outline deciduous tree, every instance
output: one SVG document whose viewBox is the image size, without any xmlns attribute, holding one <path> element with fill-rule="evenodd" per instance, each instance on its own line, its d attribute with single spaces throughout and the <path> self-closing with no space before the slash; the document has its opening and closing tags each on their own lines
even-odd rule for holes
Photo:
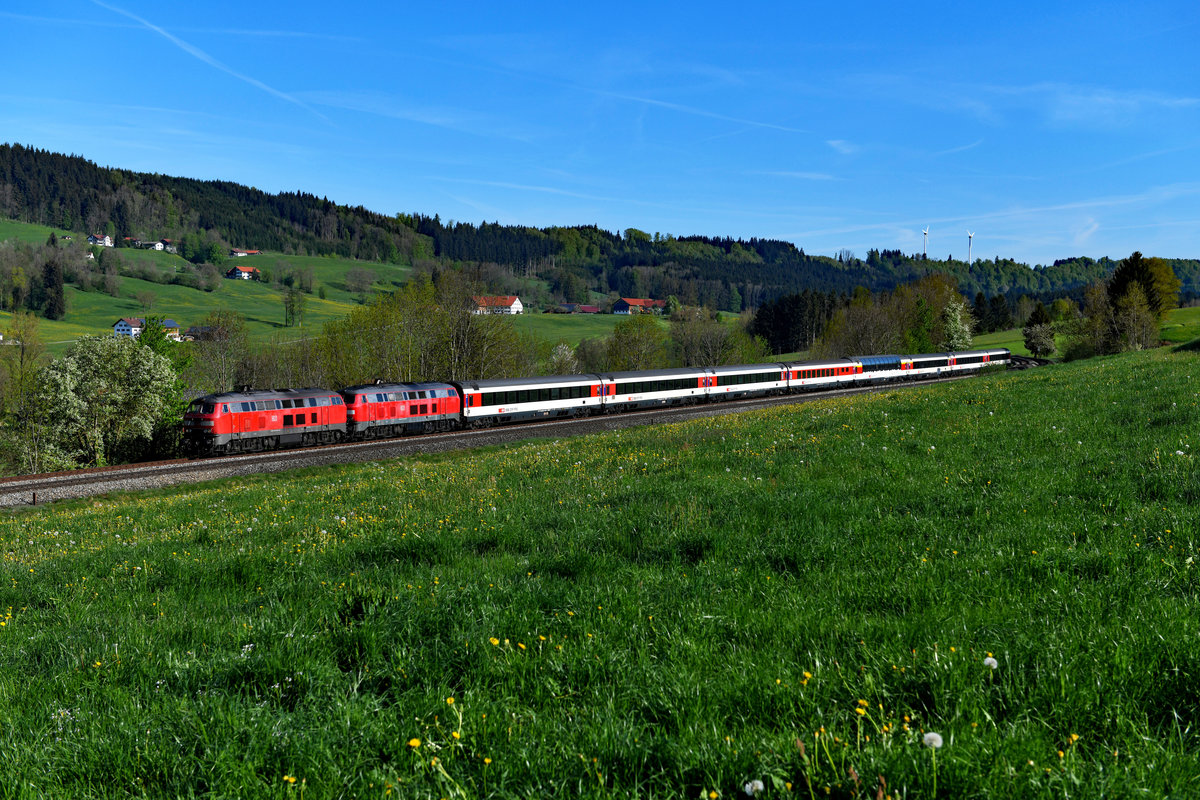
<svg viewBox="0 0 1200 800">
<path fill-rule="evenodd" d="M 616 324 L 607 348 L 609 368 L 618 371 L 658 369 L 666 365 L 666 337 L 655 316 L 650 314 L 634 314 Z"/>
<path fill-rule="evenodd" d="M 195 356 L 191 369 L 187 373 L 187 380 L 191 389 L 198 393 L 229 391 L 235 386 L 239 364 L 247 352 L 247 337 L 244 317 L 239 313 L 226 309 L 219 309 L 209 313 L 197 326 L 199 332 L 193 345 Z"/>
<path fill-rule="evenodd" d="M 50 428 L 52 441 L 62 453 L 80 465 L 104 465 L 113 461 L 115 453 L 135 439 L 149 440 L 158 421 L 168 410 L 176 377 L 168 360 L 126 337 L 81 337 L 62 356 L 44 370 L 38 400 Z"/>
<path fill-rule="evenodd" d="M 0 348 L 0 363 L 3 369 L 3 413 L 6 449 L 13 465 L 22 473 L 42 472 L 45 429 L 36 399 L 39 383 L 39 373 L 47 362 L 45 347 L 41 342 L 37 318 L 29 311 L 17 310 L 13 315 L 5 334 L 6 344 Z"/>
</svg>

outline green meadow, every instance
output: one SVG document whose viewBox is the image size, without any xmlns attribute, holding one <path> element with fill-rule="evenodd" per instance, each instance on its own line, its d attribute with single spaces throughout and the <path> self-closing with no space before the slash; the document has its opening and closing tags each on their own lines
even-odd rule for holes
<svg viewBox="0 0 1200 800">
<path fill-rule="evenodd" d="M 4 743 L 0 795 L 16 797 L 163 796 L 305 798 L 745 797 L 761 783 L 760 797 L 1193 797 L 1200 794 L 1200 479 L 1196 459 L 1200 357 L 1160 350 L 865 396 L 580 438 L 549 438 L 501 448 L 255 477 L 56 505 L 0 515 L 0 718 Z"/>
<path fill-rule="evenodd" d="M 553 344 L 564 342 L 574 347 L 585 338 L 605 338 L 611 335 L 616 324 L 628 316 L 605 314 L 549 314 L 536 312 L 516 316 L 512 318 L 518 330 Z M 662 320 L 662 329 L 667 330 L 667 322 Z"/>
<path fill-rule="evenodd" d="M 151 267 L 164 282 L 121 276 L 119 298 L 100 292 L 83 292 L 70 285 L 66 287 L 67 313 L 63 320 L 39 320 L 40 334 L 54 356 L 62 353 L 78 336 L 110 333 L 117 319 L 127 316 L 159 315 L 175 320 L 183 329 L 198 324 L 214 309 L 231 309 L 246 317 L 248 335 L 253 341 L 265 342 L 277 337 L 292 339 L 319 332 L 325 321 L 343 318 L 361 298 L 346 287 L 346 273 L 353 269 L 366 269 L 374 273 L 373 291 L 386 291 L 406 282 L 412 269 L 407 266 L 356 261 L 337 257 L 297 256 L 272 253 L 226 260 L 222 272 L 234 265 L 253 266 L 279 277 L 288 269 L 296 271 L 312 270 L 314 292 L 306 295 L 302 327 L 284 327 L 283 294 L 265 282 L 222 280 L 215 291 L 208 292 L 168 282 L 188 264 L 179 256 L 160 251 L 119 248 L 112 251 L 133 268 Z M 48 227 L 0 219 L 0 241 L 13 239 L 38 244 L 44 243 L 52 230 Z M 0 311 L 0 327 L 7 326 L 11 315 Z M 138 296 L 152 295 L 152 303 L 147 310 Z M 78 242 L 86 240 L 86 235 L 72 234 Z"/>
<path fill-rule="evenodd" d="M 56 232 L 63 236 L 63 231 L 57 231 L 45 226 L 0 218 L 0 241 L 13 240 L 24 242 L 40 244 L 45 243 L 52 232 Z M 72 237 L 78 237 L 86 244 L 87 234 L 71 233 Z"/>
</svg>

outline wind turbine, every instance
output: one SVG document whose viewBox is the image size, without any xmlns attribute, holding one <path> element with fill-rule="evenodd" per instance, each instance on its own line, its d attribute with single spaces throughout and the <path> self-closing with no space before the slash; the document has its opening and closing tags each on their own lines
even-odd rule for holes
<svg viewBox="0 0 1200 800">
<path fill-rule="evenodd" d="M 923 259 L 925 259 L 927 255 L 927 247 L 928 239 L 929 227 L 926 227 L 923 231 L 924 240 L 923 245 Z"/>
<path fill-rule="evenodd" d="M 972 262 L 972 255 L 971 257 L 974 232 L 968 231 L 969 247 L 968 266 L 970 266 Z"/>
</svg>

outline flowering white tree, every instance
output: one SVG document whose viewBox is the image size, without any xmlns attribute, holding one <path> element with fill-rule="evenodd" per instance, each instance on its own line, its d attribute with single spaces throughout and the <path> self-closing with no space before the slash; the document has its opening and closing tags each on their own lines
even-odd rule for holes
<svg viewBox="0 0 1200 800">
<path fill-rule="evenodd" d="M 577 374 L 579 370 L 579 364 L 571 347 L 564 342 L 560 342 L 553 349 L 547 364 L 548 373 L 552 375 L 564 375 Z"/>
<path fill-rule="evenodd" d="M 60 453 L 80 465 L 103 465 L 111 462 L 113 455 L 122 444 L 134 439 L 150 439 L 158 421 L 170 408 L 176 377 L 168 359 L 126 337 L 82 337 L 62 356 L 44 370 L 38 406 L 50 431 L 50 439 Z"/>
<path fill-rule="evenodd" d="M 944 345 L 947 350 L 955 352 L 969 350 L 972 345 L 972 334 L 973 320 L 965 302 L 961 297 L 955 296 L 944 307 L 942 313 L 942 319 L 945 341 Z"/>
</svg>

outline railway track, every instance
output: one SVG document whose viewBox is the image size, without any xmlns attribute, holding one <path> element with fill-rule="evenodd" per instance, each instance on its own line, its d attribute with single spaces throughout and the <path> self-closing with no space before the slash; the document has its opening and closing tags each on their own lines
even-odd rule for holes
<svg viewBox="0 0 1200 800">
<path fill-rule="evenodd" d="M 1011 355 L 1009 359 L 1008 369 L 1019 370 L 1028 369 L 1053 363 L 1048 360 L 1025 356 Z"/>
<path fill-rule="evenodd" d="M 201 459 L 182 459 L 7 478 L 0 480 L 0 507 L 17 507 L 125 491 L 134 491 L 331 464 L 355 463 L 513 443 L 531 438 L 575 436 L 616 430 L 642 425 L 662 424 L 837 397 L 921 386 L 973 377 L 965 374 L 912 383 L 841 388 L 822 392 L 734 400 L 699 405 L 662 408 L 570 420 L 538 421 L 480 430 L 470 430 L 288 450 Z"/>
</svg>

